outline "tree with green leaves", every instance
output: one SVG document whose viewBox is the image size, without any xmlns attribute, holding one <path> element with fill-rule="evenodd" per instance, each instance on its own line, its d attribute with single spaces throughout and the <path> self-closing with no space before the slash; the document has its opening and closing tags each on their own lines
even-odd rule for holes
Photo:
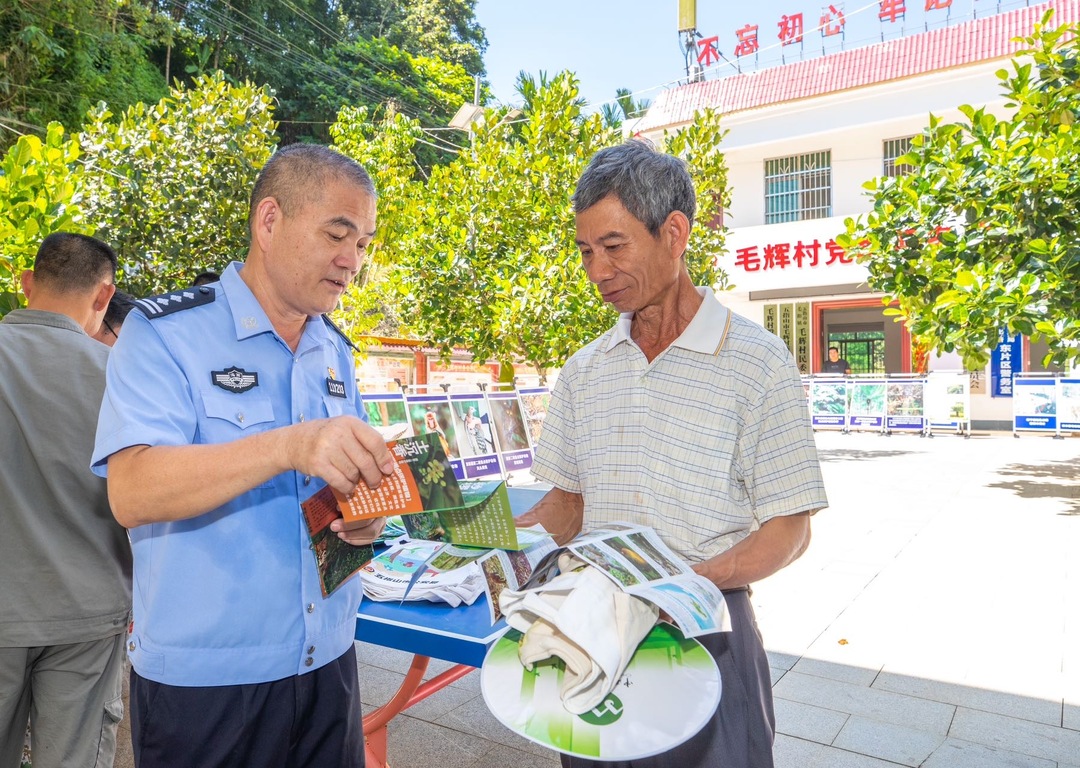
<svg viewBox="0 0 1080 768">
<path fill-rule="evenodd" d="M 1046 338 L 1054 363 L 1080 359 L 1080 144 L 1077 140 L 1080 114 L 1080 52 L 1075 25 L 1051 28 L 1051 10 L 1026 40 L 1028 49 L 998 74 L 1012 114 L 1000 119 L 984 108 L 961 106 L 965 121 L 948 123 L 932 116 L 928 130 L 913 139 L 911 151 L 897 161 L 914 167 L 910 175 L 872 180 L 866 185 L 873 199 L 873 211 L 857 220 L 847 219 L 847 234 L 837 242 L 852 250 L 870 271 L 870 286 L 898 299 L 899 309 L 886 310 L 902 317 L 918 342 L 943 351 L 957 351 L 970 369 L 984 366 L 1002 331 Z"/>
<path fill-rule="evenodd" d="M 93 111 L 79 139 L 85 161 L 83 210 L 88 220 L 94 224 L 97 236 L 115 246 L 121 261 L 121 284 L 136 296 L 158 293 L 189 284 L 194 275 L 205 269 L 221 270 L 230 260 L 246 254 L 248 201 L 255 177 L 274 149 L 275 139 L 271 97 L 265 87 L 229 84 L 220 73 L 197 78 L 194 87 L 178 87 L 155 105 L 136 104 L 115 117 L 104 105 Z"/>
<path fill-rule="evenodd" d="M 8 151 L 0 162 L 0 316 L 22 304 L 19 278 L 24 270 L 31 268 L 41 240 L 58 230 L 91 235 L 93 228 L 86 220 L 80 207 L 83 187 L 79 144 L 57 123 L 50 123 L 43 139 L 30 135 L 23 136 Z"/>
<path fill-rule="evenodd" d="M 248 81 L 269 87 L 276 101 L 282 142 L 329 141 L 327 129 L 343 104 L 366 105 L 374 111 L 394 99 L 399 109 L 429 127 L 442 127 L 461 105 L 474 97 L 475 77 L 483 74 L 482 54 L 488 42 L 475 18 L 475 0 L 248 0 L 51 0 L 0 4 L 0 151 L 26 132 L 42 133 L 47 122 L 55 120 L 76 131 L 89 111 L 103 100 L 115 114 L 138 102 L 156 102 L 176 83 L 193 86 L 196 79 L 219 71 L 233 84 Z M 437 156 L 429 154 L 425 162 L 437 162 Z"/>
<path fill-rule="evenodd" d="M 616 128 L 621 127 L 624 122 L 637 119 L 645 114 L 650 104 L 649 99 L 635 100 L 631 90 L 626 88 L 617 88 L 615 100 L 600 106 L 601 114 L 606 124 Z"/>
<path fill-rule="evenodd" d="M 178 44 L 168 52 L 171 75 L 189 83 L 193 77 L 221 70 L 231 79 L 269 85 L 277 102 L 276 112 L 283 144 L 299 141 L 328 142 L 327 128 L 343 104 L 363 105 L 374 111 L 394 99 L 399 109 L 430 127 L 443 125 L 474 92 L 474 75 L 483 73 L 481 54 L 487 43 L 473 16 L 474 0 L 426 0 L 422 2 L 390 0 L 332 3 L 321 0 L 211 0 L 199 3 L 159 0 L 173 14 Z"/>
<path fill-rule="evenodd" d="M 612 323 L 615 316 L 585 277 L 574 238 L 574 218 L 570 198 L 579 175 L 595 152 L 622 139 L 598 114 L 584 115 L 575 76 L 564 72 L 532 90 L 522 118 L 509 121 L 506 111 L 487 110 L 470 135 L 470 146 L 448 164 L 431 169 L 430 178 L 418 178 L 405 163 L 391 161 L 415 140 L 416 125 L 402 119 L 375 126 L 344 114 L 334 130 L 336 145 L 374 169 L 377 181 L 389 182 L 390 192 L 381 199 L 375 257 L 390 272 L 386 286 L 394 290 L 403 326 L 448 354 L 453 346 L 467 347 L 477 360 L 526 361 L 542 373 L 562 365 L 569 355 Z M 698 187 L 699 210 L 687 258 L 693 278 L 700 283 L 726 285 L 726 278 L 714 264 L 723 242 L 723 231 L 707 226 L 727 199 L 726 167 L 717 147 L 722 135 L 715 112 L 700 115 L 690 127 L 666 138 L 666 150 L 686 158 Z M 378 178 L 384 167 L 389 178 Z"/>
<path fill-rule="evenodd" d="M 379 38 L 413 55 L 439 59 L 461 66 L 469 75 L 481 75 L 485 72 L 482 57 L 487 47 L 486 35 L 475 19 L 476 0 L 344 0 L 342 8 L 346 16 L 350 18 L 358 37 Z"/>
<path fill-rule="evenodd" d="M 369 248 L 369 256 L 343 298 L 341 309 L 335 316 L 339 326 L 355 339 L 365 334 L 392 336 L 400 334 L 401 321 L 395 296 L 384 289 L 395 247 L 411 234 L 415 225 L 413 218 L 416 198 L 422 187 L 421 169 L 415 153 L 423 132 L 417 122 L 394 110 L 392 105 L 375 121 L 366 107 L 343 107 L 330 131 L 337 149 L 361 163 L 370 172 L 378 194 L 378 227 L 376 239 Z"/>
<path fill-rule="evenodd" d="M 365 106 L 370 114 L 379 114 L 392 102 L 391 112 L 408 114 L 427 128 L 444 127 L 462 104 L 473 99 L 474 79 L 460 66 L 435 57 L 416 56 L 401 50 L 381 39 L 358 39 L 331 47 L 324 55 L 325 64 L 336 72 L 347 72 L 349 77 L 336 79 L 302 78 L 295 84 L 296 101 L 285 106 L 294 113 L 310 117 L 336 115 L 343 105 Z M 430 153 L 421 153 L 421 163 L 426 166 L 436 163 L 441 158 Z M 312 131 L 313 135 L 329 140 L 327 132 Z"/>
<path fill-rule="evenodd" d="M 8 147 L 24 132 L 43 134 L 47 123 L 55 120 L 72 129 L 79 127 L 87 110 L 100 101 L 108 102 L 121 110 L 138 101 L 159 99 L 167 92 L 165 78 L 152 60 L 151 50 L 167 33 L 168 17 L 154 13 L 139 0 L 55 0 L 48 2 L 11 2 L 0 7 L 0 127 L 0 149 Z"/>
</svg>

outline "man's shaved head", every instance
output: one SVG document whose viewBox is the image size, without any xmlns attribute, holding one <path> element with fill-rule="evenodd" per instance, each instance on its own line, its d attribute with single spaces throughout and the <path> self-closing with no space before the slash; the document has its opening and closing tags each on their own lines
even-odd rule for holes
<svg viewBox="0 0 1080 768">
<path fill-rule="evenodd" d="M 346 155 L 321 145 L 303 144 L 291 144 L 276 151 L 260 172 L 253 189 L 250 202 L 249 223 L 259 203 L 267 197 L 274 197 L 285 215 L 291 215 L 310 202 L 319 200 L 324 189 L 333 181 L 343 181 L 351 183 L 375 199 L 377 195 L 373 180 L 364 168 Z"/>
</svg>

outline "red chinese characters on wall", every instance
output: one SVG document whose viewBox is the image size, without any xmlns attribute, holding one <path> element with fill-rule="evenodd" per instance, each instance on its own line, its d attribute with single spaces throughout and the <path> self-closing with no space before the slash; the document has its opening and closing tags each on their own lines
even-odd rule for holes
<svg viewBox="0 0 1080 768">
<path fill-rule="evenodd" d="M 881 0 L 879 3 L 879 20 L 894 23 L 898 20 L 903 20 L 906 14 L 906 9 L 905 0 Z"/>
<path fill-rule="evenodd" d="M 697 56 L 697 62 L 705 67 L 709 66 L 715 61 L 719 61 L 720 57 L 718 45 L 718 36 L 714 36 L 697 41 L 697 45 L 699 49 Z"/>
<path fill-rule="evenodd" d="M 736 35 L 738 42 L 734 52 L 736 57 L 739 57 L 757 52 L 759 48 L 757 33 L 758 33 L 758 25 L 748 25 L 736 30 Z"/>
<path fill-rule="evenodd" d="M 804 33 L 804 13 L 782 14 L 777 24 L 779 39 L 783 46 L 802 42 Z M 823 37 L 842 35 L 846 24 L 843 4 L 838 5 L 834 3 L 822 8 L 818 27 Z M 749 23 L 735 31 L 737 42 L 734 53 L 737 58 L 759 52 L 758 25 Z M 906 14 L 906 0 L 878 0 L 878 17 L 880 21 L 892 23 L 904 21 Z M 718 36 L 697 40 L 699 50 L 697 58 L 699 63 L 707 65 L 719 59 Z M 923 0 L 925 12 L 951 9 L 954 0 Z"/>
<path fill-rule="evenodd" d="M 778 23 L 779 30 L 778 37 L 783 45 L 788 45 L 802 42 L 804 26 L 802 13 L 790 15 L 783 15 Z"/>
<path fill-rule="evenodd" d="M 832 5 L 830 5 L 823 10 L 819 23 L 822 36 L 827 37 L 842 34 L 846 23 L 843 11 Z"/>
<path fill-rule="evenodd" d="M 832 238 L 823 244 L 817 239 L 808 242 L 798 241 L 794 243 L 786 242 L 766 244 L 762 247 L 752 245 L 736 249 L 735 254 L 735 266 L 745 272 L 752 272 L 779 269 L 800 269 L 853 263 L 854 258 L 850 256 Z"/>
</svg>

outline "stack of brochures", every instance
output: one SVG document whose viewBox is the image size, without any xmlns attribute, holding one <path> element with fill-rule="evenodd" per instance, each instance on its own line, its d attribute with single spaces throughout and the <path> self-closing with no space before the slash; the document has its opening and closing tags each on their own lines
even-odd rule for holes
<svg viewBox="0 0 1080 768">
<path fill-rule="evenodd" d="M 405 539 L 392 545 L 361 568 L 360 575 L 366 597 L 379 601 L 422 600 L 447 603 L 455 607 L 462 604 L 471 604 L 484 592 L 485 580 L 476 560 L 487 554 L 488 550 L 467 548 L 427 541 Z"/>
</svg>

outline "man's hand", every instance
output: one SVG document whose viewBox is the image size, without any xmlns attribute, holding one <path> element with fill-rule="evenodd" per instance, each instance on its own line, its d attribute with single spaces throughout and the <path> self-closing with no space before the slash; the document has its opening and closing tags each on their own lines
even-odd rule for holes
<svg viewBox="0 0 1080 768">
<path fill-rule="evenodd" d="M 290 428 L 295 430 L 287 445 L 289 466 L 302 473 L 322 478 L 328 485 L 345 494 L 352 493 L 362 481 L 372 488 L 377 487 L 384 477 L 394 473 L 395 463 L 380 433 L 357 417 L 351 416 L 340 416 L 315 420 Z"/>
<path fill-rule="evenodd" d="M 363 525 L 346 530 L 342 519 L 338 518 L 331 522 L 331 530 L 335 532 L 340 539 L 354 546 L 360 546 L 372 543 L 382 532 L 386 523 L 386 517 L 377 517 L 369 520 Z"/>
<path fill-rule="evenodd" d="M 584 504 L 581 494 L 568 492 L 558 488 L 554 488 L 545 494 L 538 503 L 521 515 L 515 518 L 515 526 L 520 527 L 527 527 L 538 524 L 551 534 L 558 545 L 563 546 L 582 530 Z"/>
</svg>

